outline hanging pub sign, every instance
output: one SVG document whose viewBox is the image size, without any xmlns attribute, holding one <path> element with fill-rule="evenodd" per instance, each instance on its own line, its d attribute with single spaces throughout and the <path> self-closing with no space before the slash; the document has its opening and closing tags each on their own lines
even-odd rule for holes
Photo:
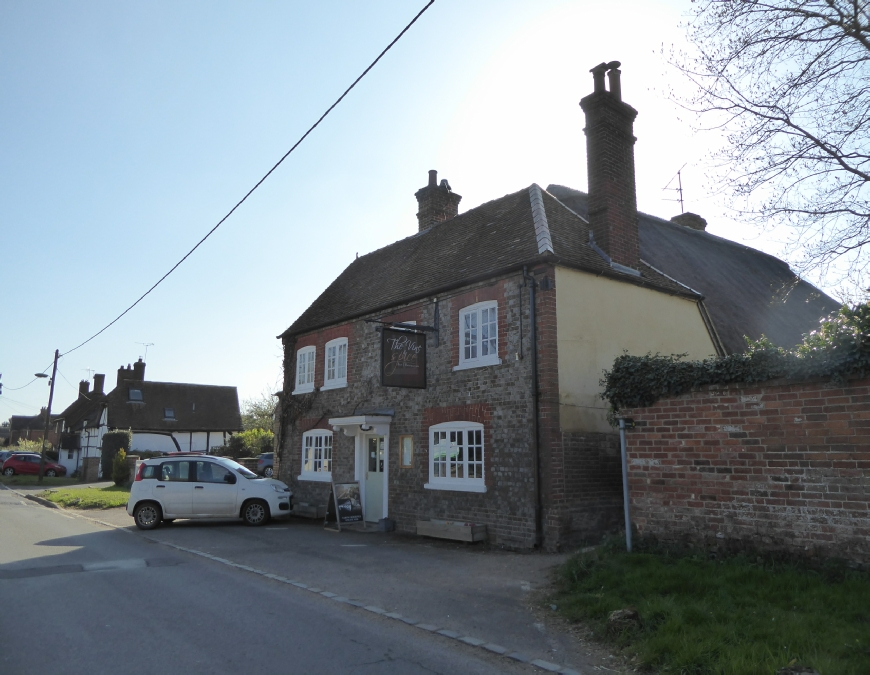
<svg viewBox="0 0 870 675">
<path fill-rule="evenodd" d="M 386 386 L 426 389 L 426 334 L 383 327 L 382 332 L 381 369 L 381 385 Z"/>
</svg>

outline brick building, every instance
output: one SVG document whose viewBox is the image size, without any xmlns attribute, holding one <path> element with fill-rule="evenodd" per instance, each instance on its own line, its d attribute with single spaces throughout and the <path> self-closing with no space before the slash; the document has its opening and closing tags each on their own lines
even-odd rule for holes
<svg viewBox="0 0 870 675">
<path fill-rule="evenodd" d="M 418 232 L 354 261 L 282 335 L 285 376 L 279 409 L 276 467 L 280 478 L 292 486 L 298 504 L 326 505 L 331 482 L 360 481 L 366 521 L 388 521 L 405 531 L 414 531 L 418 519 L 437 519 L 486 525 L 489 541 L 508 547 L 557 549 L 596 539 L 622 522 L 622 508 L 618 437 L 606 420 L 606 406 L 599 396 L 600 375 L 622 351 L 676 353 L 702 358 L 728 351 L 719 332 L 735 323 L 726 311 L 711 316 L 703 292 L 678 281 L 679 274 L 645 262 L 635 197 L 633 121 L 637 112 L 621 100 L 618 62 L 593 68 L 594 91 L 580 102 L 586 118 L 589 195 L 554 185 L 561 198 L 535 184 L 459 214 L 460 196 L 432 170 L 427 185 L 418 191 Z M 814 307 L 797 321 L 808 331 L 823 312 Z M 700 235 L 708 248 L 723 240 L 693 228 L 667 224 Z"/>
</svg>

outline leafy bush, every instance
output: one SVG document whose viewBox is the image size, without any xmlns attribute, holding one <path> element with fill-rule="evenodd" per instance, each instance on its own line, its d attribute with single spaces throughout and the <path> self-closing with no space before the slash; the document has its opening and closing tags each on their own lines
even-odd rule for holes
<svg viewBox="0 0 870 675">
<path fill-rule="evenodd" d="M 122 447 L 115 455 L 112 462 L 112 478 L 116 486 L 124 486 L 129 480 L 130 474 L 129 467 L 126 461 L 126 452 Z"/>
<path fill-rule="evenodd" d="M 19 439 L 16 444 L 9 447 L 9 450 L 16 453 L 21 452 L 40 454 L 42 450 L 42 440 L 37 440 Z M 47 441 L 46 446 L 46 450 L 47 454 L 52 451 L 53 447 L 51 443 Z"/>
<path fill-rule="evenodd" d="M 747 352 L 699 361 L 682 361 L 683 355 L 663 356 L 659 354 L 642 356 L 620 355 L 614 362 L 613 369 L 604 373 L 602 398 L 609 401 L 612 413 L 624 408 L 651 406 L 659 398 L 678 396 L 700 386 L 735 382 L 750 383 L 785 377 L 799 379 L 826 377 L 841 385 L 849 377 L 863 378 L 870 374 L 870 303 L 850 307 L 845 306 L 822 321 L 819 329 L 804 336 L 802 343 L 789 351 L 776 346 L 765 337 L 755 342 L 747 340 Z"/>
<path fill-rule="evenodd" d="M 132 432 L 129 430 L 115 431 L 105 433 L 102 439 L 101 472 L 103 477 L 109 476 L 113 469 L 115 455 L 122 449 L 126 452 L 130 449 L 132 438 Z"/>
<path fill-rule="evenodd" d="M 233 435 L 224 446 L 211 448 L 211 453 L 231 457 L 235 459 L 241 457 L 255 457 L 264 452 L 272 452 L 274 436 L 273 432 L 262 429 L 251 429 Z"/>
</svg>

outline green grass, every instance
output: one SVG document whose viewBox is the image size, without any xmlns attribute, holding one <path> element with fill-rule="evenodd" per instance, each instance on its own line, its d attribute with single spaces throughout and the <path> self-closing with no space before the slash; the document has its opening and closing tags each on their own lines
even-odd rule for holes
<svg viewBox="0 0 870 675">
<path fill-rule="evenodd" d="M 815 571 L 777 562 L 755 562 L 742 556 L 718 561 L 701 556 L 641 552 L 629 554 L 610 546 L 571 558 L 561 569 L 558 593 L 550 600 L 568 620 L 587 622 L 599 638 L 624 647 L 645 668 L 684 675 L 772 675 L 779 668 L 792 662 L 813 667 L 824 675 L 865 675 L 870 672 L 870 575 L 838 567 Z M 607 631 L 607 618 L 611 611 L 631 606 L 639 611 L 641 626 L 616 635 Z"/>
<path fill-rule="evenodd" d="M 0 484 L 15 486 L 21 486 L 38 485 L 38 476 L 34 475 L 16 475 L 10 476 L 0 475 Z M 78 478 L 60 477 L 53 478 L 44 476 L 42 484 L 48 486 L 63 486 L 80 483 Z"/>
<path fill-rule="evenodd" d="M 72 488 L 52 490 L 41 493 L 38 496 L 67 508 L 88 509 L 105 509 L 125 506 L 128 500 L 130 492 L 129 488 L 114 485 L 101 488 Z"/>
</svg>

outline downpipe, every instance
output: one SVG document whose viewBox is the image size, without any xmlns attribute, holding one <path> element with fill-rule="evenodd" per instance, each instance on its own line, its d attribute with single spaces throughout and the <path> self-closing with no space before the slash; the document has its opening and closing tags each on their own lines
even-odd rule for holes
<svg viewBox="0 0 870 675">
<path fill-rule="evenodd" d="M 535 488 L 535 547 L 541 549 L 543 542 L 543 526 L 542 521 L 543 511 L 541 487 L 541 471 L 539 441 L 539 402 L 537 356 L 536 305 L 536 282 L 533 275 L 528 274 L 527 267 L 523 266 L 524 286 L 529 285 L 529 307 L 530 325 L 529 336 L 532 364 L 533 427 L 534 484 Z"/>
<path fill-rule="evenodd" d="M 627 551 L 632 553 L 632 541 L 630 509 L 627 463 L 626 432 L 626 418 L 619 418 L 619 426 L 621 453 L 624 511 L 625 522 L 626 542 Z"/>
</svg>

